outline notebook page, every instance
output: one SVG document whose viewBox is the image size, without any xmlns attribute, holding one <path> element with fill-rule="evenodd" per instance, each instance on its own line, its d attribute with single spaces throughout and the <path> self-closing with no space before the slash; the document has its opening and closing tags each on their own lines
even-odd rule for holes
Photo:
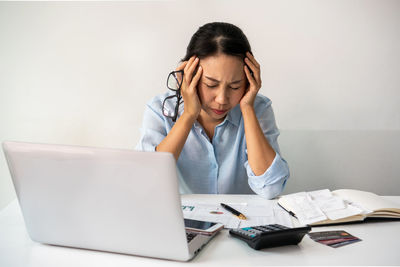
<svg viewBox="0 0 400 267">
<path fill-rule="evenodd" d="M 400 204 L 395 203 L 384 199 L 376 194 L 369 192 L 362 191 L 349 189 L 341 189 L 333 191 L 333 194 L 342 198 L 350 201 L 359 204 L 367 209 L 374 211 L 382 209 L 393 209 L 400 214 Z"/>
</svg>

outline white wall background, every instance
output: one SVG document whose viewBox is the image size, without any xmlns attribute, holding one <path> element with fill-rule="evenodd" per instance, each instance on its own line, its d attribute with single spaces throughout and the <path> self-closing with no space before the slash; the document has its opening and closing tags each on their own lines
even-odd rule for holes
<svg viewBox="0 0 400 267">
<path fill-rule="evenodd" d="M 203 24 L 214 21 L 226 21 L 237 25 L 245 32 L 251 44 L 255 56 L 261 65 L 263 85 L 260 92 L 272 99 L 277 122 L 282 134 L 280 141 L 283 156 L 288 160 L 291 171 L 291 178 L 284 193 L 322 188 L 356 188 L 386 195 L 399 195 L 400 191 L 400 105 L 400 1 L 392 0 L 326 0 L 309 0 L 305 1 L 146 1 L 124 2 L 0 2 L 0 141 L 9 140 L 133 149 L 138 140 L 144 105 L 153 96 L 164 91 L 167 74 L 177 66 L 179 59 L 185 55 L 187 45 L 193 33 Z M 0 153 L 0 208 L 16 197 L 3 153 Z"/>
</svg>

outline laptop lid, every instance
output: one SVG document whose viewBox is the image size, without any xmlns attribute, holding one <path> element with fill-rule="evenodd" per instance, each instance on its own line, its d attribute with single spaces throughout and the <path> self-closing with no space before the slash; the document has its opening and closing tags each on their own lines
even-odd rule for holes
<svg viewBox="0 0 400 267">
<path fill-rule="evenodd" d="M 142 152 L 130 150 L 96 148 L 75 146 L 40 144 L 17 142 L 4 142 L 3 147 L 28 232 L 32 240 L 43 243 L 105 251 L 178 260 L 188 260 L 190 256 L 188 250 L 178 185 L 175 160 L 172 154 L 159 152 Z"/>
</svg>

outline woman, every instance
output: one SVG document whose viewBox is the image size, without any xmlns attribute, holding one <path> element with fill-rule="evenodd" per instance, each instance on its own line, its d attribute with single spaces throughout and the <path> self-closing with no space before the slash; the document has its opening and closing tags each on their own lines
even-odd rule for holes
<svg viewBox="0 0 400 267">
<path fill-rule="evenodd" d="M 270 101 L 267 97 L 257 94 L 261 87 L 260 66 L 252 54 L 250 44 L 241 29 L 229 23 L 216 22 L 203 25 L 192 37 L 187 49 L 186 55 L 177 69 L 168 76 L 169 91 L 152 99 L 147 105 L 144 116 L 141 138 L 137 146 L 137 150 L 171 152 L 177 160 L 181 193 L 198 193 L 247 194 L 256 193 L 263 197 L 270 199 L 275 197 L 281 193 L 289 176 L 289 169 L 285 160 L 281 158 L 277 138 L 279 134 Z"/>
</svg>

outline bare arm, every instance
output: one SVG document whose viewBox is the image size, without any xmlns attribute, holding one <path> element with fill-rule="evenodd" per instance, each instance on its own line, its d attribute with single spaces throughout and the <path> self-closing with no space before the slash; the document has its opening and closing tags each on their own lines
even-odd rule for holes
<svg viewBox="0 0 400 267">
<path fill-rule="evenodd" d="M 156 148 L 156 151 L 169 152 L 173 154 L 177 161 L 182 150 L 187 138 L 191 128 L 193 124 L 196 119 L 194 119 L 184 113 L 177 121 L 168 134 L 163 140 Z"/>
<path fill-rule="evenodd" d="M 260 175 L 264 173 L 269 167 L 272 163 L 275 157 L 276 153 L 267 140 L 263 133 L 258 120 L 256 116 L 254 108 L 249 106 L 249 107 L 242 109 L 247 147 L 248 156 L 248 160 L 249 164 L 255 175 Z"/>
<path fill-rule="evenodd" d="M 248 161 L 251 168 L 255 175 L 261 175 L 270 167 L 276 155 L 276 153 L 267 140 L 263 133 L 255 113 L 254 106 L 254 102 L 257 94 L 261 86 L 260 64 L 255 59 L 251 53 L 247 52 L 245 60 L 246 64 L 244 68 L 246 76 L 249 82 L 249 87 L 240 102 L 240 106 L 244 120 L 244 124 L 248 156 Z M 249 67 L 252 69 L 254 76 L 251 75 Z"/>
</svg>

